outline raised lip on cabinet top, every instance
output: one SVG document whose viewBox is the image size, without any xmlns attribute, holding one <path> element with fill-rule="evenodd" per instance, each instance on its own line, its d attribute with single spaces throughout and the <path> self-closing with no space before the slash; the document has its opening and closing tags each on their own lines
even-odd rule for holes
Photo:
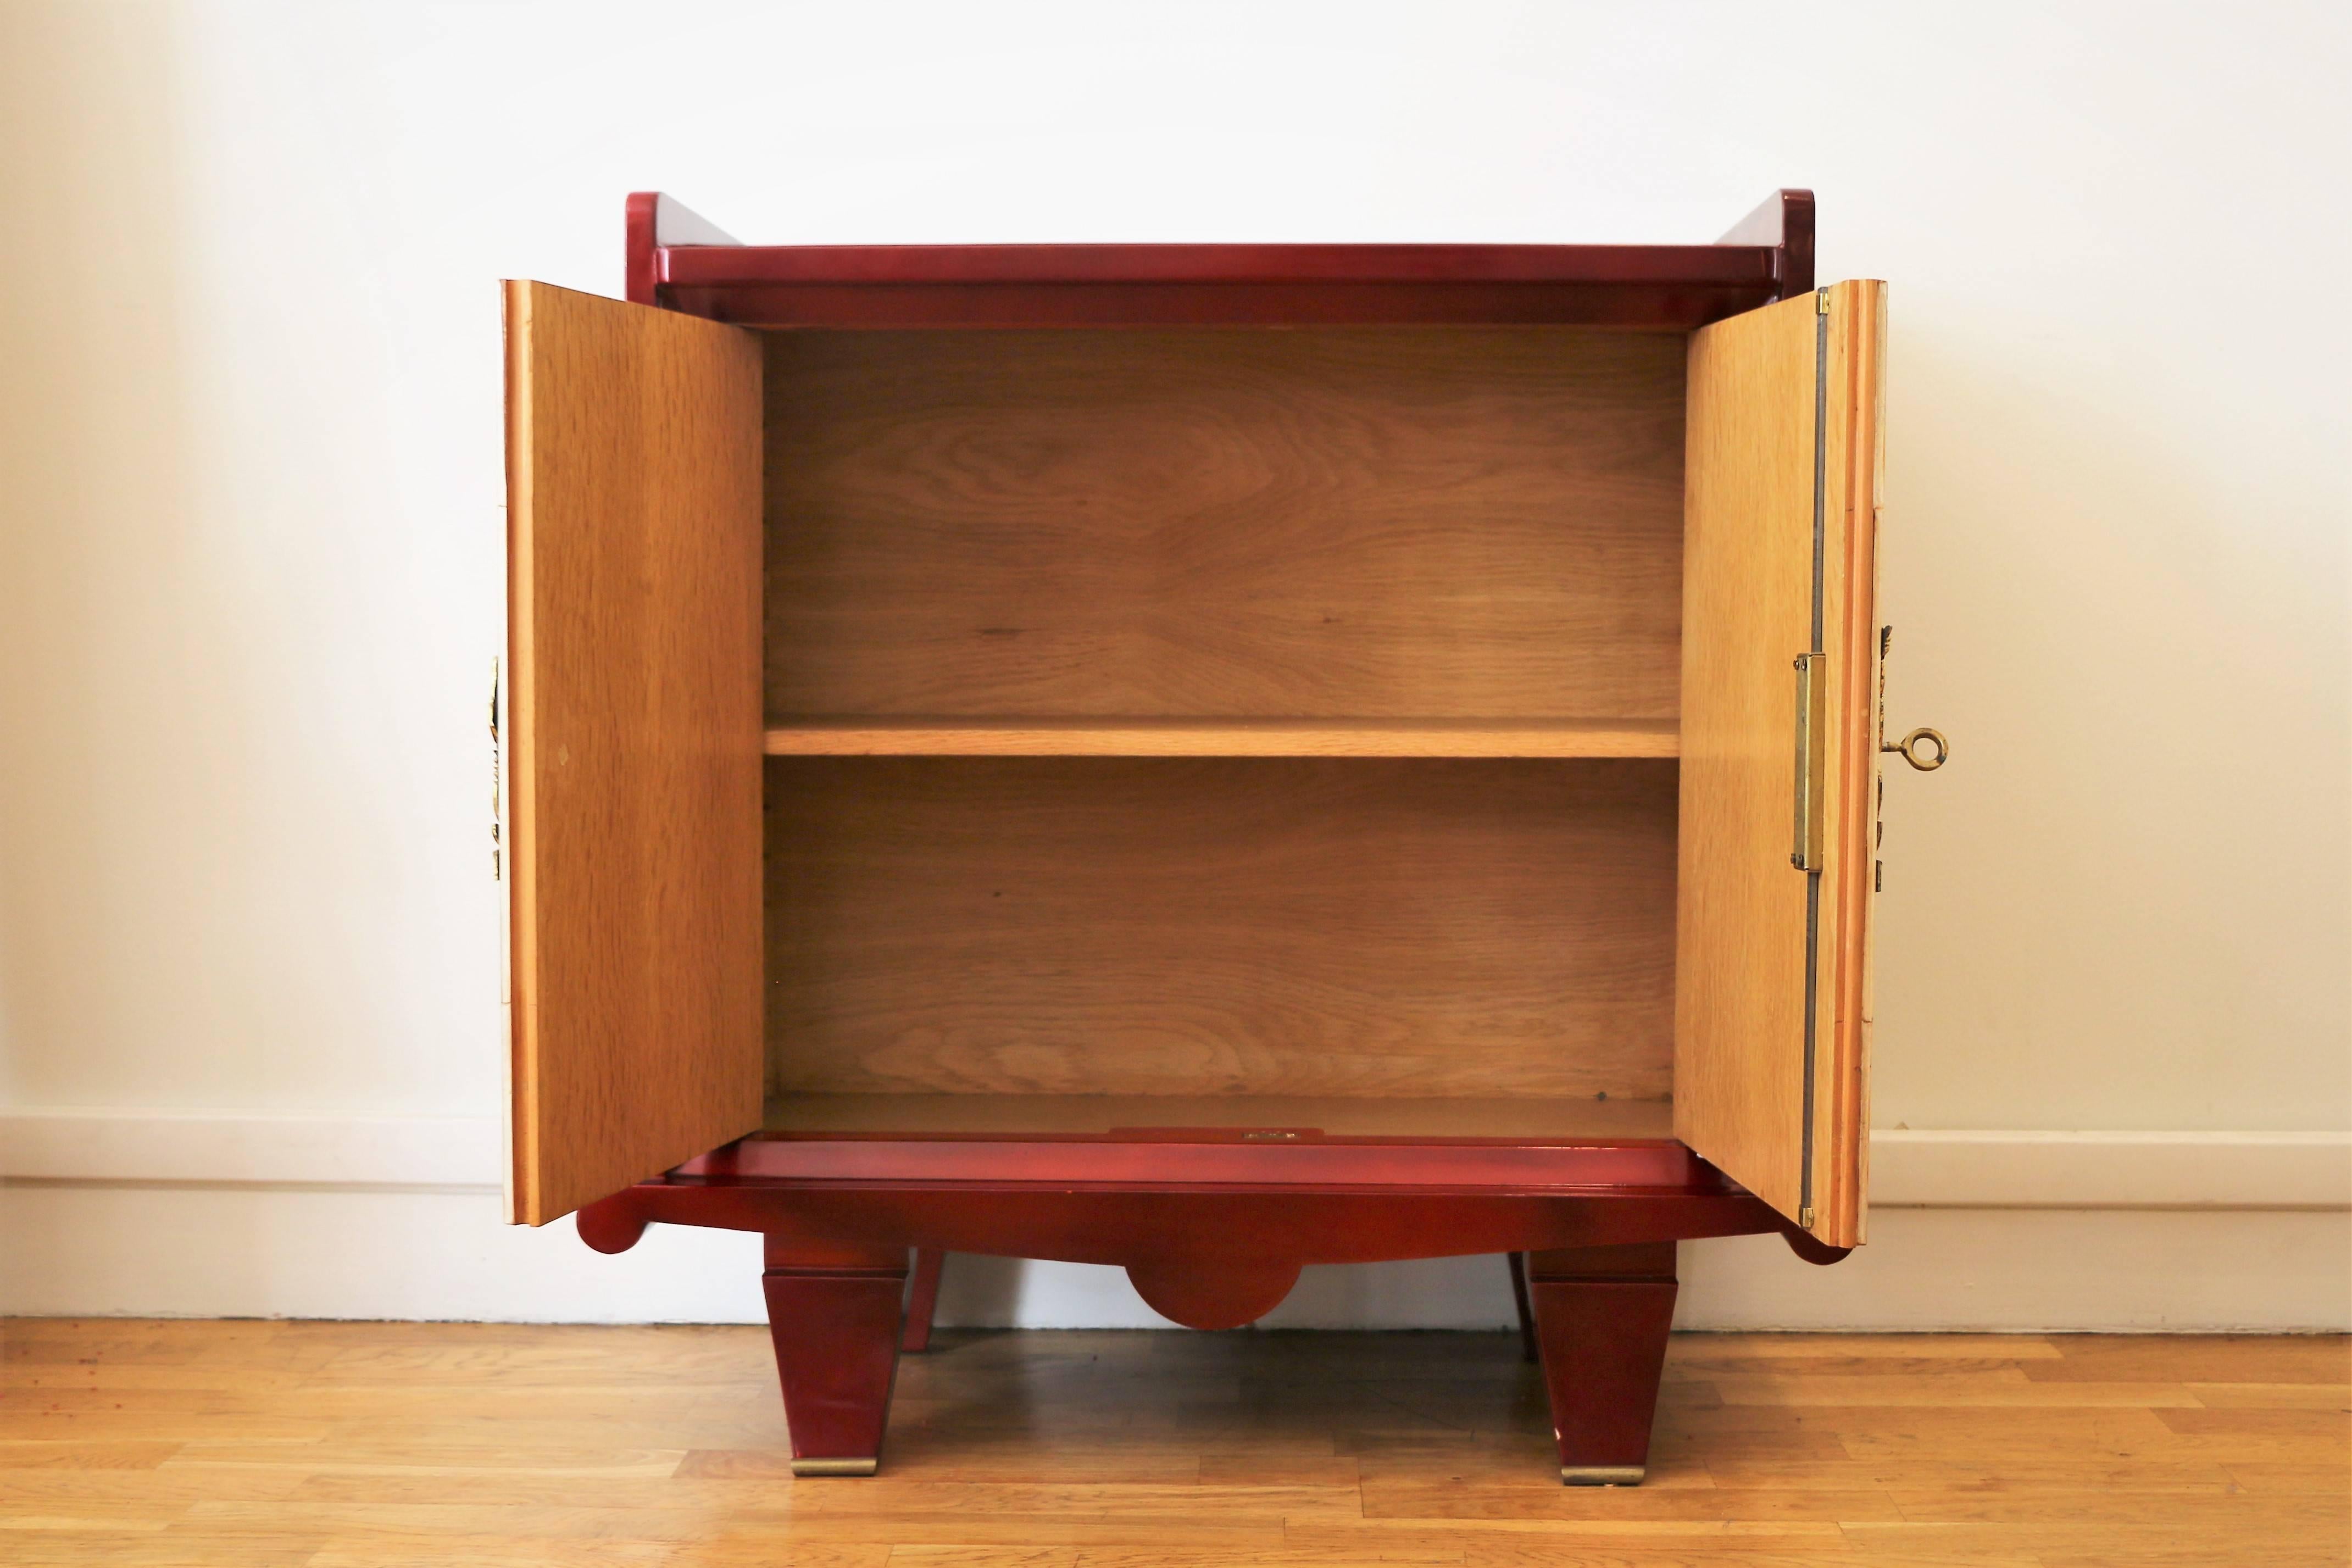
<svg viewBox="0 0 2352 1568">
<path fill-rule="evenodd" d="M 748 326 L 856 328 L 1494 323 L 1570 324 L 1683 331 L 1812 289 L 1815 206 L 1810 190 L 1781 189 L 1712 245 L 1325 244 L 743 245 L 659 192 L 632 193 L 626 205 L 626 298 Z"/>
<path fill-rule="evenodd" d="M 1570 283 L 1672 282 L 1702 286 L 1770 286 L 1776 247 L 1761 245 L 1325 244 L 1046 244 L 1002 245 L 667 246 L 657 250 L 657 282 L 677 288 L 750 284 L 923 284 Z"/>
<path fill-rule="evenodd" d="M 1679 755 L 1679 727 L 1675 720 L 1601 719 L 1355 719 L 839 717 L 797 718 L 772 724 L 765 731 L 764 751 L 770 756 L 1183 756 L 1219 757 L 1627 758 L 1671 759 Z"/>
</svg>

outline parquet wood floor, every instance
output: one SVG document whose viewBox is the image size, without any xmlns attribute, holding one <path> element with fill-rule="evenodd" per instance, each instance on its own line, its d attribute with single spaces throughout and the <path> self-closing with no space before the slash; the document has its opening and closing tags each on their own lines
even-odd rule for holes
<svg viewBox="0 0 2352 1568">
<path fill-rule="evenodd" d="M 1506 1334 L 948 1332 L 904 1363 L 880 1477 L 794 1481 L 764 1331 L 756 1328 L 17 1320 L 0 1326 L 0 1562 L 24 1568 L 52 1564 L 299 1568 L 788 1564 L 824 1568 L 1310 1568 L 1454 1563 L 1468 1568 L 1972 1568 L 1993 1564 L 2314 1568 L 2352 1562 L 2352 1345 L 2344 1339 L 1685 1335 L 1674 1342 L 1648 1485 L 1637 1489 L 1568 1490 L 1556 1482 L 1539 1383 Z"/>
</svg>

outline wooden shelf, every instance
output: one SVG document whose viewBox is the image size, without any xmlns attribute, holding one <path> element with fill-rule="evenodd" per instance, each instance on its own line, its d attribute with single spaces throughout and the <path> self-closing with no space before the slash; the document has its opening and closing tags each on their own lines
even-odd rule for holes
<svg viewBox="0 0 2352 1568">
<path fill-rule="evenodd" d="M 1502 720 L 875 718 L 805 718 L 766 730 L 764 750 L 771 756 L 1111 756 L 1540 758 L 1672 758 L 1678 755 L 1678 725 L 1672 720 L 1575 719 Z"/>
<path fill-rule="evenodd" d="M 1002 1137 L 1103 1135 L 1117 1130 L 1314 1130 L 1334 1138 L 1503 1139 L 1541 1141 L 1643 1141 L 1672 1138 L 1672 1107 L 1667 1101 L 1584 1098 L 1422 1099 L 1398 1097 L 1042 1095 L 886 1093 L 791 1093 L 769 1101 L 763 1129 L 772 1135 Z"/>
</svg>

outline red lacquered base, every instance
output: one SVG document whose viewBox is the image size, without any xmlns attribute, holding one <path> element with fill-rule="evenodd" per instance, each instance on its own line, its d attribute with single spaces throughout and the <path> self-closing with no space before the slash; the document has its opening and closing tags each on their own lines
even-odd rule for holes
<svg viewBox="0 0 2352 1568">
<path fill-rule="evenodd" d="M 937 1300 L 943 1274 L 945 1253 L 936 1248 L 919 1248 L 916 1251 L 900 1345 L 902 1352 L 919 1353 L 928 1350 Z"/>
<path fill-rule="evenodd" d="M 769 1239 L 763 1284 L 793 1448 L 792 1468 L 796 1475 L 871 1475 L 877 1467 L 895 1373 L 908 1263 L 904 1248 L 782 1247 Z"/>
<path fill-rule="evenodd" d="M 582 1209 L 578 1230 L 593 1247 L 619 1253 L 655 1222 L 756 1231 L 765 1237 L 767 1298 L 797 1474 L 871 1475 L 878 1463 L 898 1353 L 926 1342 L 940 1254 L 949 1250 L 1121 1266 L 1153 1309 L 1190 1328 L 1233 1328 L 1254 1321 L 1282 1301 L 1305 1265 L 1520 1252 L 1565 1482 L 1627 1485 L 1642 1479 L 1675 1293 L 1675 1241 L 1778 1231 L 1811 1262 L 1844 1256 L 1796 1235 L 1766 1205 L 1671 1141 L 1558 1146 L 1472 1141 L 1323 1140 L 1271 1148 L 1205 1133 L 1178 1139 L 748 1139 Z"/>
<path fill-rule="evenodd" d="M 1637 1485 L 1644 1477 L 1652 1426 L 1677 1289 L 1675 1244 L 1659 1242 L 1537 1252 L 1527 1261 L 1528 1282 L 1564 1483 L 1573 1485 Z"/>
</svg>

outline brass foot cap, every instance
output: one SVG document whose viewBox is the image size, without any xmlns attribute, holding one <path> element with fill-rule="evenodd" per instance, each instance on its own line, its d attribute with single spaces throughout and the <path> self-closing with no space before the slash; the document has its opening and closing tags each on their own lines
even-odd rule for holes
<svg viewBox="0 0 2352 1568">
<path fill-rule="evenodd" d="M 795 1477 L 870 1477 L 877 1473 L 879 1459 L 873 1458 L 793 1458 L 791 1467 Z"/>
<path fill-rule="evenodd" d="M 1645 1474 L 1645 1466 L 1601 1466 L 1573 1467 L 1562 1466 L 1560 1472 L 1562 1483 L 1569 1486 L 1632 1486 L 1643 1484 Z"/>
</svg>

